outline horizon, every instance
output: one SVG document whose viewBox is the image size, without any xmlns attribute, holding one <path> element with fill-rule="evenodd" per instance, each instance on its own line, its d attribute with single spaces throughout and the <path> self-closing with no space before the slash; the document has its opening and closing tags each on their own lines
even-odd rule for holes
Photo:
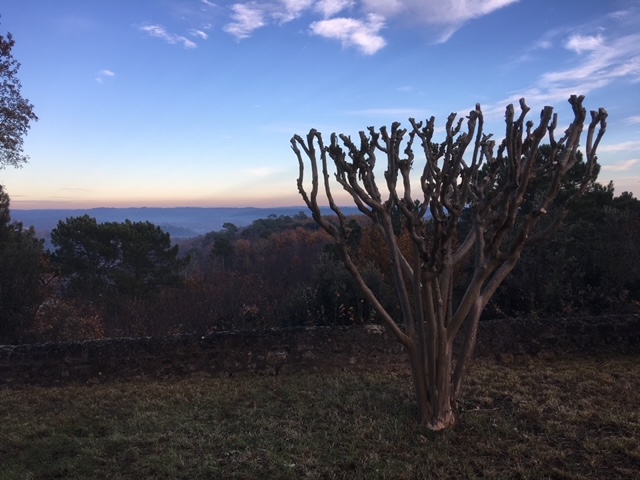
<svg viewBox="0 0 640 480">
<path fill-rule="evenodd" d="M 257 220 L 270 218 L 273 214 L 278 218 L 286 217 L 297 219 L 300 212 L 306 213 L 306 217 L 311 222 L 311 213 L 304 207 L 296 206 L 286 207 L 175 207 L 171 208 L 159 207 L 103 207 L 88 209 L 12 209 L 10 213 L 13 221 L 19 222 L 28 227 L 33 227 L 39 236 L 46 239 L 50 231 L 66 219 L 87 215 L 95 219 L 98 223 L 113 222 L 121 223 L 127 220 L 134 222 L 150 222 L 170 234 L 173 239 L 193 238 L 210 232 L 223 230 L 225 223 L 231 223 L 241 228 L 247 227 Z M 342 211 L 347 215 L 354 215 L 357 211 L 356 206 L 345 206 Z M 324 212 L 329 215 L 329 207 L 323 207 Z"/>
<path fill-rule="evenodd" d="M 11 207 L 10 211 L 36 211 L 59 210 L 78 210 L 82 211 L 99 210 L 131 210 L 158 209 L 162 210 L 179 209 L 249 209 L 264 210 L 279 209 L 288 210 L 299 209 L 308 212 L 308 208 L 304 205 L 265 206 L 265 207 L 247 205 L 245 206 L 184 206 L 166 207 L 144 206 L 126 206 L 122 207 L 118 206 L 109 206 L 89 207 L 85 208 L 81 207 L 47 208 L 15 208 Z M 357 208 L 353 205 L 341 205 L 340 208 Z"/>
<path fill-rule="evenodd" d="M 0 169 L 0 178 L 15 210 L 117 208 L 279 208 L 304 203 L 297 191 L 298 164 L 288 141 L 315 128 L 327 139 L 332 132 L 354 135 L 363 129 L 436 116 L 437 141 L 441 141 L 447 117 L 452 111 L 463 117 L 479 102 L 485 115 L 485 132 L 504 138 L 504 108 L 524 96 L 531 110 L 527 118 L 534 121 L 544 105 L 554 106 L 561 132 L 573 118 L 567 100 L 570 94 L 584 94 L 587 110 L 605 107 L 609 113 L 608 128 L 597 154 L 602 168 L 597 182 L 606 185 L 613 180 L 616 195 L 628 191 L 640 197 L 640 8 L 636 0 L 597 2 L 542 0 L 457 1 L 453 0 L 279 0 L 222 2 L 214 0 L 114 1 L 104 2 L 5 0 L 0 8 L 0 34 L 12 33 L 16 42 L 12 54 L 21 65 L 22 96 L 30 100 L 39 119 L 24 138 L 24 152 L 31 160 L 21 168 Z"/>
</svg>

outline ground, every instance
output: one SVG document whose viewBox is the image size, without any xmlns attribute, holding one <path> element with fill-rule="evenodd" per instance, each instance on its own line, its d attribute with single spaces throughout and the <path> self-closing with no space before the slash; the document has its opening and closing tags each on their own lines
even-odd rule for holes
<svg viewBox="0 0 640 480">
<path fill-rule="evenodd" d="M 202 478 L 420 478 L 569 479 L 636 478 L 640 467 L 640 363 L 637 355 L 576 356 L 502 364 L 485 359 L 474 365 L 461 406 L 462 425 L 450 431 L 434 433 L 418 426 L 409 370 L 398 367 L 378 370 L 349 367 L 293 375 L 214 378 L 203 375 L 159 381 L 141 378 L 104 384 L 44 388 L 29 386 L 0 389 L 0 479 L 37 478 L 197 479 Z"/>
</svg>

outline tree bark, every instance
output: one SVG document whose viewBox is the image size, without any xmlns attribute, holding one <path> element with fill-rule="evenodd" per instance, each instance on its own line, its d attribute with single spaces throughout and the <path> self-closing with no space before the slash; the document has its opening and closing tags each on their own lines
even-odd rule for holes
<svg viewBox="0 0 640 480">
<path fill-rule="evenodd" d="M 558 120 L 551 107 L 544 107 L 537 127 L 533 129 L 533 122 L 523 122 L 530 108 L 520 99 L 521 112 L 517 119 L 512 104 L 506 108 L 506 137 L 499 145 L 483 132 L 483 116 L 479 105 L 467 116 L 467 131 L 461 133 L 463 119 L 454 124 L 456 114 L 451 114 L 447 120 L 445 141 L 434 143 L 435 121 L 433 117 L 424 123 L 410 119 L 411 130 L 402 129 L 396 121 L 389 130 L 368 128 L 369 135 L 360 131 L 358 147 L 348 136 L 331 134 L 331 145 L 325 146 L 320 133 L 312 129 L 305 139 L 295 134 L 290 143 L 299 163 L 298 189 L 316 222 L 333 237 L 344 264 L 380 317 L 407 350 L 418 404 L 420 422 L 434 431 L 450 428 L 457 424 L 456 399 L 461 395 L 463 383 L 474 353 L 480 316 L 492 295 L 515 266 L 523 249 L 553 233 L 575 199 L 595 182 L 596 149 L 605 131 L 607 114 L 605 110 L 592 111 L 587 136 L 585 174 L 576 186 L 563 184 L 564 177 L 578 164 L 577 150 L 586 115 L 582 95 L 569 98 L 574 114 L 573 122 L 558 141 L 554 135 Z M 382 233 L 391 261 L 391 276 L 397 292 L 402 318 L 394 318 L 365 282 L 347 247 L 349 229 L 346 219 L 333 197 L 329 158 L 335 168 L 332 179 L 349 194 L 358 208 Z M 426 163 L 419 178 L 420 196 L 413 198 L 410 174 L 415 159 L 414 142 L 421 144 Z M 459 301 L 454 301 L 453 280 L 457 270 L 470 255 L 471 277 Z M 384 176 L 389 195 L 384 198 L 375 181 L 376 152 L 382 152 L 387 162 Z M 394 214 L 399 214 L 403 229 L 412 241 L 413 250 L 405 256 L 396 238 Z M 549 212 L 563 188 L 576 190 L 571 197 L 554 210 L 555 219 L 540 228 L 540 219 Z M 337 219 L 330 221 L 322 215 L 318 202 L 318 194 L 321 187 Z M 471 228 L 464 239 L 457 236 L 465 208 L 471 210 Z M 545 135 L 549 136 L 551 154 L 545 159 L 538 153 L 539 146 Z M 304 184 L 305 160 L 311 164 L 311 190 L 308 194 Z M 471 164 L 464 153 L 474 138 Z M 456 357 L 453 347 L 456 340 L 462 346 Z"/>
</svg>

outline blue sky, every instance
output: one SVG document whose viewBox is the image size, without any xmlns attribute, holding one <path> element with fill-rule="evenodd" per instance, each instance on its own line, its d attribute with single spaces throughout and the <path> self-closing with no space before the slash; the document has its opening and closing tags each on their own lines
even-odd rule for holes
<svg viewBox="0 0 640 480">
<path fill-rule="evenodd" d="M 554 105 L 564 127 L 571 119 L 567 98 L 573 93 L 586 95 L 587 109 L 607 108 L 610 126 L 599 151 L 602 184 L 614 180 L 617 194 L 628 190 L 640 197 L 640 4 L 635 0 L 277 0 L 266 1 L 180 0 L 2 0 L 0 31 L 14 33 L 14 55 L 21 63 L 22 94 L 32 102 L 39 118 L 24 141 L 30 160 L 22 169 L 0 169 L 0 180 L 12 198 L 12 208 L 87 208 L 101 206 L 282 206 L 303 204 L 296 191 L 297 161 L 288 144 L 292 135 L 316 128 L 327 136 L 332 132 L 354 134 L 367 127 L 434 116 L 441 127 L 451 111 L 465 114 L 479 101 L 488 120 L 487 129 L 502 139 L 504 106 L 525 96 L 534 121 L 543 105 Z"/>
</svg>

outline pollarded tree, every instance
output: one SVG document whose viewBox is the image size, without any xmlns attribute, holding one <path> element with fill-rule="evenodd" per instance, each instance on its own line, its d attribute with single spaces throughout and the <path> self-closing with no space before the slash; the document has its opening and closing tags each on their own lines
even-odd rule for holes
<svg viewBox="0 0 640 480">
<path fill-rule="evenodd" d="M 556 139 L 557 117 L 552 107 L 544 107 L 537 125 L 525 119 L 529 110 L 524 99 L 520 100 L 520 115 L 511 104 L 506 109 L 506 136 L 499 145 L 483 131 L 483 114 L 478 104 L 468 115 L 464 132 L 463 121 L 451 113 L 446 124 L 446 136 L 443 142 L 434 142 L 435 120 L 432 116 L 426 123 L 410 120 L 411 128 L 402 130 L 399 123 L 359 133 L 359 145 L 348 136 L 332 134 L 329 145 L 325 145 L 320 133 L 312 129 L 304 140 L 299 134 L 292 137 L 291 144 L 299 163 L 298 189 L 315 221 L 332 236 L 343 262 L 381 318 L 404 346 L 409 356 L 421 419 L 430 429 L 439 430 L 454 426 L 458 419 L 455 400 L 460 396 L 463 383 L 475 347 L 478 324 L 481 313 L 496 290 L 517 264 L 523 249 L 547 237 L 556 230 L 572 204 L 595 181 L 596 149 L 605 131 L 607 114 L 605 110 L 592 111 L 587 133 L 585 169 L 578 185 L 571 195 L 561 195 L 564 179 L 580 164 L 577 152 L 586 117 L 582 95 L 569 98 L 575 117 L 563 135 Z M 390 268 L 402 314 L 396 319 L 387 311 L 366 282 L 348 247 L 350 231 L 347 219 L 334 198 L 332 177 L 351 197 L 361 212 L 370 218 L 383 237 L 391 259 Z M 473 270 L 463 295 L 456 299 L 453 294 L 454 273 L 470 256 Z M 406 256 L 398 245 L 398 224 L 409 233 L 413 250 Z M 332 220 L 322 215 L 318 202 L 320 189 L 338 219 Z M 426 159 L 417 179 L 411 175 L 416 160 L 416 143 Z M 386 158 L 384 178 L 379 186 L 376 177 L 376 161 L 379 154 Z M 471 227 L 462 239 L 460 218 L 468 208 L 471 218 Z M 547 136 L 551 151 L 540 154 L 539 147 Z M 305 181 L 305 166 L 308 162 L 311 169 L 310 183 Z"/>
<path fill-rule="evenodd" d="M 0 34 L 0 169 L 6 166 L 18 166 L 28 160 L 23 151 L 23 138 L 26 134 L 32 121 L 38 121 L 33 109 L 33 105 L 21 95 L 21 84 L 17 76 L 20 65 L 13 57 L 11 51 L 16 42 L 9 32 L 6 37 Z"/>
</svg>

